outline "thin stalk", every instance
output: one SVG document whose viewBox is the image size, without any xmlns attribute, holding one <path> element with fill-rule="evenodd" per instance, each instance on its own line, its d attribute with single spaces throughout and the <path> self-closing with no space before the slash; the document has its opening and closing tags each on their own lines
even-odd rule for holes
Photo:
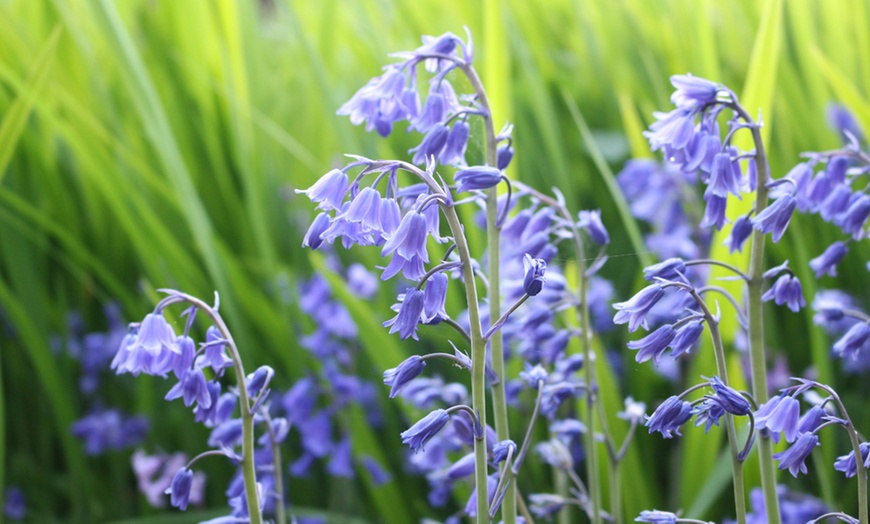
<svg viewBox="0 0 870 524">
<path fill-rule="evenodd" d="M 485 367 L 486 363 L 486 347 L 481 328 L 478 298 L 469 248 L 458 216 L 453 206 L 441 206 L 456 244 L 456 250 L 462 262 L 462 269 L 468 307 L 471 343 L 472 374 L 472 408 L 479 417 L 481 425 L 486 423 Z M 477 489 L 476 501 L 477 513 L 476 520 L 477 524 L 489 524 L 488 511 L 488 494 L 486 432 L 482 431 L 483 437 L 474 441 L 475 468 L 475 482 Z"/>
<path fill-rule="evenodd" d="M 275 508 L 275 524 L 286 524 L 286 512 L 284 496 L 282 461 L 280 447 L 273 426 L 273 421 L 267 409 L 261 408 L 260 412 L 265 419 L 270 441 L 272 452 L 274 474 Z"/>
<path fill-rule="evenodd" d="M 250 519 L 250 524 L 262 524 L 257 487 L 254 457 L 254 417 L 245 384 L 246 376 L 238 349 L 230 332 L 219 313 L 202 300 L 187 294 L 173 291 L 173 295 L 160 302 L 165 307 L 174 302 L 187 302 L 194 306 L 208 316 L 218 330 L 222 338 L 227 341 L 227 346 L 230 356 L 233 361 L 233 367 L 236 377 L 242 424 L 242 459 L 239 464 L 242 474 L 245 491 L 245 497 Z"/>
<path fill-rule="evenodd" d="M 760 231 L 754 229 L 751 236 L 751 246 L 747 285 L 748 291 L 747 310 L 749 319 L 749 345 L 752 394 L 759 404 L 769 401 L 764 343 L 764 327 L 762 294 L 764 263 L 765 235 Z M 755 213 L 759 215 L 768 205 L 768 192 L 767 184 L 770 178 L 768 161 L 759 127 L 745 109 L 736 102 L 728 104 L 749 126 L 755 146 L 756 184 Z M 777 493 L 775 465 L 772 456 L 772 442 L 768 436 L 760 435 L 758 444 L 759 462 L 767 520 L 769 524 L 782 524 Z"/>
<path fill-rule="evenodd" d="M 498 213 L 498 201 L 497 188 L 486 189 L 487 245 L 489 287 L 488 285 L 489 317 L 492 321 L 501 317 L 500 278 L 500 227 Z M 505 373 L 503 341 L 502 332 L 493 333 L 489 340 L 491 352 L 491 367 L 498 379 L 498 383 L 492 385 L 492 395 L 495 430 L 499 441 L 510 439 L 504 377 Z M 485 112 L 482 116 L 485 130 L 485 141 L 486 165 L 497 166 L 497 142 L 491 108 L 484 86 L 474 67 L 470 63 L 462 68 L 477 96 L 477 101 Z M 502 503 L 502 519 L 505 524 L 516 524 L 516 484 L 514 483 L 508 490 Z M 508 471 L 503 464 L 501 474 L 505 475 Z"/>
</svg>

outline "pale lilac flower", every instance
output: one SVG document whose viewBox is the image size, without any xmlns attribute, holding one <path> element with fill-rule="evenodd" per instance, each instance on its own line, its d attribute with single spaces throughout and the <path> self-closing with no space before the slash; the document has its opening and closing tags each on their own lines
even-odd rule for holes
<svg viewBox="0 0 870 524">
<path fill-rule="evenodd" d="M 485 166 L 474 166 L 457 171 L 454 177 L 457 186 L 456 191 L 460 193 L 473 190 L 484 190 L 496 186 L 502 179 L 502 173 L 497 167 Z"/>
<path fill-rule="evenodd" d="M 779 277 L 775 283 L 762 297 L 762 301 L 767 301 L 774 300 L 777 305 L 781 305 L 786 304 L 793 312 L 797 312 L 806 305 L 799 279 L 791 274 L 786 274 Z"/>
<path fill-rule="evenodd" d="M 436 409 L 420 420 L 407 430 L 401 433 L 402 440 L 403 444 L 407 444 L 410 448 L 416 451 L 422 450 L 427 442 L 445 426 L 451 418 L 445 409 Z"/>
<path fill-rule="evenodd" d="M 349 189 L 349 183 L 347 174 L 343 170 L 333 169 L 324 175 L 313 185 L 309 188 L 305 190 L 296 190 L 297 193 L 304 194 L 313 202 L 318 203 L 318 208 L 327 211 L 341 208 L 343 200 Z"/>
<path fill-rule="evenodd" d="M 693 413 L 691 404 L 682 400 L 675 396 L 671 396 L 662 403 L 654 412 L 651 416 L 648 416 L 645 424 L 649 429 L 649 433 L 660 432 L 664 438 L 672 438 L 674 434 L 681 435 L 679 428 L 692 417 Z"/>
<path fill-rule="evenodd" d="M 814 448 L 819 445 L 819 441 L 818 436 L 813 433 L 804 433 L 788 449 L 782 452 L 774 454 L 773 458 L 780 461 L 778 469 L 788 469 L 793 476 L 797 478 L 799 472 L 806 474 L 807 472 L 805 461 L 809 456 Z"/>
<path fill-rule="evenodd" d="M 796 201 L 794 197 L 790 195 L 784 195 L 762 211 L 751 220 L 753 228 L 764 233 L 772 233 L 773 242 L 778 242 L 783 235 L 790 221 L 793 212 L 796 206 Z"/>
<path fill-rule="evenodd" d="M 601 220 L 601 210 L 583 210 L 578 213 L 579 218 L 578 226 L 586 231 L 596 244 L 601 245 L 609 244 L 610 238 L 608 233 Z"/>
<path fill-rule="evenodd" d="M 414 379 L 418 377 L 426 366 L 426 362 L 417 355 L 413 355 L 401 363 L 397 367 L 386 370 L 383 374 L 384 380 L 384 384 L 392 387 L 388 398 L 393 398 L 399 393 Z"/>
<path fill-rule="evenodd" d="M 817 279 L 826 274 L 832 276 L 837 276 L 836 266 L 845 256 L 848 252 L 848 248 L 845 243 L 837 241 L 832 244 L 820 255 L 809 262 L 810 267 L 814 270 Z"/>
</svg>

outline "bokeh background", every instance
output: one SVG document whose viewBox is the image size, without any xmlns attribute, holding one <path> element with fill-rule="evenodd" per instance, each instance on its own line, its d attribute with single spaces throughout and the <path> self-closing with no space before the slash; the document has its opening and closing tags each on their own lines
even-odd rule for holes
<svg viewBox="0 0 870 524">
<path fill-rule="evenodd" d="M 652 157 L 641 133 L 657 110 L 668 110 L 669 75 L 688 72 L 727 84 L 763 117 L 774 176 L 784 175 L 805 151 L 838 148 L 840 138 L 825 123 L 826 106 L 835 101 L 844 104 L 870 130 L 870 2 L 863 0 L 744 0 L 482 1 L 102 0 L 0 0 L 0 483 L 22 488 L 32 522 L 187 522 L 192 516 L 151 509 L 136 489 L 127 449 L 90 457 L 69 429 L 89 408 L 78 387 L 82 364 L 69 353 L 71 313 L 86 332 L 106 329 L 104 306 L 115 302 L 126 321 L 140 320 L 159 298 L 156 289 L 170 286 L 205 298 L 219 290 L 223 312 L 250 366 L 268 363 L 276 369 L 276 385 L 285 389 L 320 365 L 297 341 L 313 328 L 294 302 L 298 284 L 325 262 L 299 246 L 313 212 L 308 199 L 294 193 L 344 161 L 343 153 L 403 158 L 419 138 L 398 132 L 385 141 L 335 115 L 335 110 L 388 61 L 388 53 L 417 47 L 420 35 L 472 30 L 477 63 L 494 104 L 496 122 L 513 121 L 516 152 L 510 175 L 543 190 L 560 186 L 571 208 L 600 208 L 614 240 L 605 270 L 622 300 L 637 290 L 639 269 L 650 257 L 612 179 L 629 157 Z M 385 397 L 381 406 L 395 434 L 374 432 L 360 416 L 347 418 L 362 447 L 391 470 L 393 482 L 377 488 L 367 477 L 334 480 L 322 472 L 290 482 L 290 500 L 299 511 L 326 514 L 333 522 L 410 522 L 438 514 L 427 509 L 425 480 L 403 472 L 398 434 L 409 413 Z M 641 434 L 624 471 L 627 514 L 654 507 L 687 509 L 693 517 L 719 519 L 728 506 L 730 473 L 714 432 L 705 439 L 699 429 L 678 444 Z M 194 425 L 188 409 L 161 400 L 168 386 L 158 378 L 108 378 L 102 401 L 151 419 L 144 449 L 196 453 L 205 449 L 206 429 Z M 772 310 L 769 345 L 798 374 L 812 366 L 820 379 L 848 385 L 862 428 L 868 429 L 867 385 L 830 358 L 830 341 L 812 324 L 812 313 Z M 867 249 L 856 245 L 836 279 L 815 283 L 805 263 L 831 242 L 819 220 L 798 218 L 769 259 L 790 259 L 811 299 L 817 286 L 867 290 Z M 382 331 L 395 293 L 384 288 L 371 303 L 343 295 L 362 332 L 356 371 L 374 381 L 413 349 Z M 620 351 L 625 374 L 615 387 L 653 406 L 675 387 L 624 350 L 625 333 L 619 330 L 602 343 Z M 830 472 L 795 484 L 830 501 L 842 500 L 845 481 Z M 221 511 L 229 466 L 203 462 L 209 477 L 206 506 Z M 691 374 L 713 373 L 712 357 L 693 362 Z M 352 254 L 371 267 L 378 261 L 376 250 Z M 421 343 L 444 344 L 436 335 Z M 836 451 L 821 451 L 829 464 Z"/>
</svg>

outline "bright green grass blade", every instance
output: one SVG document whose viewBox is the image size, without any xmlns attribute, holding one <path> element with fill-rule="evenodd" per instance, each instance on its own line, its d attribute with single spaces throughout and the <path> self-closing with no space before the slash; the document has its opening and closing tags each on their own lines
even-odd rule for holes
<svg viewBox="0 0 870 524">
<path fill-rule="evenodd" d="M 0 181 L 2 181 L 5 173 L 34 104 L 35 96 L 44 86 L 54 58 L 54 52 L 62 32 L 60 26 L 56 26 L 51 35 L 37 53 L 30 75 L 15 101 L 4 114 L 0 126 Z"/>
<path fill-rule="evenodd" d="M 828 83 L 838 99 L 852 111 L 864 129 L 870 129 L 870 104 L 855 84 L 842 71 L 837 68 L 827 56 L 814 46 L 810 51 L 814 62 L 823 77 Z"/>
<path fill-rule="evenodd" d="M 644 243 L 637 223 L 631 214 L 631 210 L 621 190 L 618 186 L 614 175 L 597 145 L 596 141 L 580 111 L 567 90 L 563 89 L 562 95 L 577 128 L 580 132 L 584 143 L 595 164 L 608 191 L 611 201 L 616 205 L 618 213 L 622 221 L 622 226 L 628 235 L 633 253 L 637 255 L 641 268 L 652 264 L 652 259 Z"/>
</svg>

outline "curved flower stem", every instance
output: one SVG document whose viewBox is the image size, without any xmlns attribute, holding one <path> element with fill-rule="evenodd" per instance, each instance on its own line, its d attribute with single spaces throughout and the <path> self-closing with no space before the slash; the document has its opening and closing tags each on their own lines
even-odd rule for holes
<svg viewBox="0 0 870 524">
<path fill-rule="evenodd" d="M 282 462 L 280 445 L 277 441 L 277 437 L 275 433 L 271 417 L 268 411 L 265 407 L 261 407 L 260 414 L 264 417 L 272 451 L 274 475 L 275 507 L 275 524 L 286 524 L 286 512 L 284 496 Z"/>
<path fill-rule="evenodd" d="M 751 246 L 747 285 L 748 290 L 747 309 L 749 324 L 749 346 L 752 393 L 759 404 L 766 403 L 769 399 L 764 341 L 764 327 L 762 295 L 764 264 L 765 234 L 754 228 L 751 235 Z M 768 161 L 759 126 L 734 97 L 733 102 L 725 104 L 749 125 L 755 147 L 756 183 L 755 214 L 761 213 L 768 205 L 769 189 L 767 185 L 770 177 Z M 773 460 L 772 442 L 768 436 L 761 434 L 758 443 L 759 463 L 767 520 L 769 524 L 781 524 L 781 517 L 777 492 L 775 464 Z"/>
<path fill-rule="evenodd" d="M 497 188 L 486 189 L 487 247 L 489 284 L 488 288 L 489 316 L 491 320 L 501 318 L 500 277 L 500 237 L 501 223 L 498 213 L 498 201 Z M 498 384 L 493 385 L 492 394 L 495 430 L 499 440 L 510 439 L 504 378 L 505 373 L 503 339 L 500 331 L 491 335 L 489 341 L 491 352 L 491 367 L 498 379 Z M 460 67 L 468 79 L 477 96 L 478 102 L 486 114 L 482 115 L 485 132 L 486 165 L 497 166 L 497 142 L 490 104 L 483 84 L 474 67 L 470 63 Z M 516 524 L 516 488 L 509 487 L 502 504 L 502 517 L 504 524 Z M 502 465 L 502 475 L 509 471 Z"/>
<path fill-rule="evenodd" d="M 725 413 L 725 424 L 731 453 L 735 509 L 738 524 L 746 524 L 746 505 L 742 466 L 735 427 L 732 414 Z M 718 322 L 712 314 L 700 295 L 693 288 L 690 292 L 698 304 L 706 318 L 707 323 L 713 343 L 718 375 L 724 384 L 728 386 L 727 368 L 723 343 L 719 329 Z"/>
<path fill-rule="evenodd" d="M 688 261 L 684 264 L 688 267 L 695 265 L 714 265 L 722 267 L 727 269 L 731 271 L 745 281 L 748 281 L 748 276 L 736 267 L 730 264 L 716 260 L 712 259 L 697 259 L 695 260 Z"/>
<path fill-rule="evenodd" d="M 545 204 L 555 208 L 569 226 L 577 254 L 577 270 L 579 303 L 576 309 L 581 331 L 581 343 L 584 360 L 584 379 L 587 386 L 587 406 L 584 422 L 587 428 L 584 441 L 586 455 L 587 477 L 590 493 L 589 502 L 591 506 L 590 515 L 592 524 L 602 524 L 599 468 L 595 437 L 595 415 L 597 399 L 597 381 L 592 353 L 592 338 L 587 296 L 588 280 L 585 250 L 580 233 L 571 214 L 562 202 L 546 195 L 524 184 L 515 183 L 519 189 L 527 192 Z M 610 509 L 613 515 L 621 514 L 621 499 L 618 506 Z M 602 425 L 606 438 L 610 438 L 609 430 Z M 598 418 L 605 424 L 603 415 Z"/>
<path fill-rule="evenodd" d="M 867 474 L 860 447 L 858 433 L 839 396 L 832 388 L 822 384 L 816 383 L 816 386 L 825 391 L 833 398 L 842 416 L 847 421 L 846 429 L 849 435 L 856 461 L 856 477 L 858 489 L 859 517 L 860 524 L 868 524 L 868 504 L 867 481 Z"/>
<path fill-rule="evenodd" d="M 245 490 L 245 500 L 249 510 L 250 524 L 262 524 L 263 520 L 260 509 L 254 460 L 254 417 L 245 384 L 245 374 L 241 358 L 238 349 L 230 332 L 219 313 L 203 301 L 190 295 L 172 290 L 170 296 L 160 302 L 156 308 L 165 307 L 173 303 L 186 302 L 194 306 L 208 316 L 218 330 L 222 338 L 226 340 L 228 351 L 232 360 L 236 379 L 242 423 L 242 459 L 239 464 L 242 474 Z"/>
<path fill-rule="evenodd" d="M 472 408 L 478 415 L 482 424 L 486 424 L 486 394 L 485 387 L 486 343 L 483 338 L 480 320 L 479 302 L 470 252 L 459 217 L 452 206 L 441 205 L 444 214 L 456 244 L 456 250 L 462 263 L 463 278 L 466 294 L 469 318 L 472 368 L 471 372 Z M 489 524 L 488 511 L 489 504 L 488 496 L 486 431 L 483 431 L 483 438 L 474 440 L 475 470 L 475 482 L 477 489 L 476 505 L 477 509 L 476 524 Z"/>
</svg>

